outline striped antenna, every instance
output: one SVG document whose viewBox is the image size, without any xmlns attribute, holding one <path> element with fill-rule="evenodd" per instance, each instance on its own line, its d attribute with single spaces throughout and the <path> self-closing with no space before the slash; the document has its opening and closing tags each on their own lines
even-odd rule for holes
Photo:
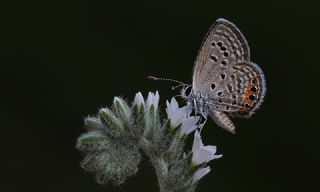
<svg viewBox="0 0 320 192">
<path fill-rule="evenodd" d="M 165 78 L 161 78 L 153 76 L 148 76 L 149 79 L 153 80 L 168 81 L 174 82 L 180 84 L 179 86 L 189 86 L 189 85 L 180 81 L 172 79 Z"/>
</svg>

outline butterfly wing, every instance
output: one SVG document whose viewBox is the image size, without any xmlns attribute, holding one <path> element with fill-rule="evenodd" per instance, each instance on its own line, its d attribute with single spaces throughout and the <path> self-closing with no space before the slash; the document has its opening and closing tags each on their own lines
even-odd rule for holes
<svg viewBox="0 0 320 192">
<path fill-rule="evenodd" d="M 240 31 L 235 25 L 228 21 L 224 19 L 218 19 L 215 23 L 211 28 L 203 42 L 194 65 L 193 74 L 193 88 L 194 92 L 202 91 L 209 89 L 211 85 L 207 85 L 206 82 L 214 77 L 220 78 L 214 74 L 219 74 L 219 70 L 220 71 L 228 67 L 233 64 L 238 62 L 249 61 L 250 59 L 250 52 L 248 44 L 246 40 Z"/>
<path fill-rule="evenodd" d="M 246 117 L 250 117 L 262 102 L 265 92 L 265 82 L 262 70 L 254 63 L 250 62 L 250 54 L 249 47 L 246 40 L 240 31 L 235 25 L 224 19 L 218 19 L 209 32 L 202 46 L 195 63 L 193 78 L 193 89 L 194 93 L 198 93 L 205 102 L 210 111 L 219 111 L 228 113 L 232 116 Z"/>
<path fill-rule="evenodd" d="M 248 118 L 253 114 L 255 110 L 259 108 L 259 107 L 263 101 L 265 95 L 266 89 L 265 77 L 260 67 L 256 64 L 252 62 L 243 62 L 237 63 L 231 68 L 232 73 L 229 80 L 225 82 L 227 88 L 224 92 L 225 96 L 222 96 L 222 100 L 225 101 L 231 100 L 231 105 L 230 109 L 236 105 L 237 110 L 230 111 L 227 107 L 222 111 L 229 112 L 231 116 L 235 116 Z"/>
</svg>

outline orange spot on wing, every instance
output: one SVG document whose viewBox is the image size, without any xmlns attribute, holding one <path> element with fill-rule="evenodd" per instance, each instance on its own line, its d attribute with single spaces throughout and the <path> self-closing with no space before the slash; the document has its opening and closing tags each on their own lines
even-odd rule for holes
<svg viewBox="0 0 320 192">
<path fill-rule="evenodd" d="M 245 101 L 243 105 L 242 106 L 242 111 L 246 111 L 245 105 L 246 103 L 250 104 L 254 102 L 256 101 L 254 101 L 249 99 L 249 96 L 252 94 L 257 94 L 252 92 L 251 91 L 250 89 L 255 86 L 257 85 L 255 84 L 249 84 L 246 89 L 245 97 Z"/>
<path fill-rule="evenodd" d="M 247 103 L 251 103 L 254 102 L 250 100 L 249 97 L 252 93 L 250 90 L 251 88 L 255 86 L 255 84 L 249 84 L 246 89 L 246 96 L 245 100 Z"/>
</svg>

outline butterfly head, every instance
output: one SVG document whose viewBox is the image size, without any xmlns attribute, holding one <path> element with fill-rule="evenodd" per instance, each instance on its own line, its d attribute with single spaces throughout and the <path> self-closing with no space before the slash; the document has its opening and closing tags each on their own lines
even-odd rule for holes
<svg viewBox="0 0 320 192">
<path fill-rule="evenodd" d="M 186 86 L 182 86 L 184 87 L 182 88 L 180 93 L 182 98 L 187 99 L 191 97 L 192 93 L 192 86 L 190 85 Z"/>
</svg>

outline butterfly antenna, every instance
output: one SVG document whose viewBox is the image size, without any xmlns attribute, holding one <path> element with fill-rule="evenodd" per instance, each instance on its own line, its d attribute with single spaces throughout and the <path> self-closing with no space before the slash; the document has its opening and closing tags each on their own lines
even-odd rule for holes
<svg viewBox="0 0 320 192">
<path fill-rule="evenodd" d="M 153 76 L 148 76 L 149 79 L 154 80 L 169 81 L 174 82 L 180 84 L 174 87 L 173 86 L 173 90 L 177 88 L 177 87 L 184 86 L 189 86 L 189 85 L 180 81 L 172 79 L 165 78 L 161 78 Z"/>
<path fill-rule="evenodd" d="M 173 91 L 178 88 L 186 85 L 182 84 L 178 84 L 180 85 L 174 86 L 172 88 Z"/>
</svg>

